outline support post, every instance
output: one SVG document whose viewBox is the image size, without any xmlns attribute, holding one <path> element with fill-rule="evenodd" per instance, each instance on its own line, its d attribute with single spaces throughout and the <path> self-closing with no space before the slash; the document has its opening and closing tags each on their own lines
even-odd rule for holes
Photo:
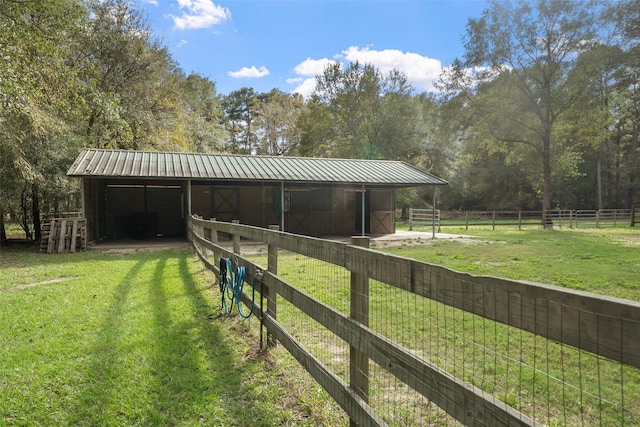
<svg viewBox="0 0 640 427">
<path fill-rule="evenodd" d="M 284 182 L 281 182 L 281 196 L 280 200 L 281 204 L 281 217 L 279 230 L 285 231 L 285 189 Z"/>
<path fill-rule="evenodd" d="M 432 212 L 432 239 L 436 238 L 435 222 L 436 210 L 436 188 L 434 187 L 433 195 Z"/>
<path fill-rule="evenodd" d="M 86 209 L 85 190 L 85 178 L 81 179 L 81 200 L 82 218 L 86 218 Z"/>
<path fill-rule="evenodd" d="M 369 279 L 366 274 L 352 273 L 350 283 L 350 317 L 364 326 L 369 326 Z M 367 404 L 369 401 L 369 360 L 367 354 L 362 352 L 351 346 L 350 349 L 350 388 L 362 398 Z M 367 237 L 361 237 L 353 236 L 351 240 L 352 245 L 370 248 L 370 239 Z M 351 419 L 350 426 L 355 427 L 357 424 Z"/>
<path fill-rule="evenodd" d="M 365 200 L 365 186 L 366 185 L 362 184 L 362 191 L 361 206 L 362 210 L 361 221 L 362 219 L 361 226 L 361 236 L 365 236 L 366 227 L 365 226 L 365 217 L 366 219 L 365 210 L 365 205 L 366 207 Z"/>
<path fill-rule="evenodd" d="M 233 252 L 240 255 L 241 253 L 240 236 L 237 232 L 232 235 L 233 245 Z M 232 220 L 233 225 L 234 224 L 238 224 L 241 222 L 238 220 Z"/>
<path fill-rule="evenodd" d="M 277 296 L 276 291 L 268 287 L 264 287 L 264 297 L 267 301 L 267 306 L 266 313 L 274 319 L 277 319 Z M 270 243 L 267 250 L 268 254 L 268 272 L 276 276 L 278 273 L 278 247 Z M 267 346 L 271 348 L 276 346 L 277 342 L 272 333 L 267 330 Z M 279 225 L 270 225 L 269 229 L 277 232 L 279 229 Z"/>
</svg>

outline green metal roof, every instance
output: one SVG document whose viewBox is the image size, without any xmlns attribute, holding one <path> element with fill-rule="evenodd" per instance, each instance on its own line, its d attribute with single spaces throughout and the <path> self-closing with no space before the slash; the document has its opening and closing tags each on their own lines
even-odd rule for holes
<svg viewBox="0 0 640 427">
<path fill-rule="evenodd" d="M 66 174 L 72 177 L 151 178 L 229 181 L 312 183 L 345 183 L 395 187 L 403 187 L 429 185 L 446 185 L 447 181 L 401 161 L 290 157 L 164 152 L 87 149 L 81 152 Z"/>
</svg>

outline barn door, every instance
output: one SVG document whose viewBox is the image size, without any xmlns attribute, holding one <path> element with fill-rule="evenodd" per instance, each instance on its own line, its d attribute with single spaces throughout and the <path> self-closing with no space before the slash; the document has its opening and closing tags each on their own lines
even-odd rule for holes
<svg viewBox="0 0 640 427">
<path fill-rule="evenodd" d="M 239 187 L 214 187 L 212 200 L 213 206 L 213 210 L 212 217 L 216 218 L 216 220 L 228 222 L 235 219 L 239 219 Z"/>
</svg>

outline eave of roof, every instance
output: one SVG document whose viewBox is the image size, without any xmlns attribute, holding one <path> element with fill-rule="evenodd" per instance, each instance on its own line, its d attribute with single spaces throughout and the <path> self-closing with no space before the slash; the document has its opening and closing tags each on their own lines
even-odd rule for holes
<svg viewBox="0 0 640 427">
<path fill-rule="evenodd" d="M 262 182 L 315 183 L 343 183 L 398 187 L 449 184 L 444 180 L 402 161 L 322 158 L 286 157 L 215 154 L 85 149 L 80 153 L 66 174 L 71 177 L 92 178 L 148 178 Z"/>
</svg>

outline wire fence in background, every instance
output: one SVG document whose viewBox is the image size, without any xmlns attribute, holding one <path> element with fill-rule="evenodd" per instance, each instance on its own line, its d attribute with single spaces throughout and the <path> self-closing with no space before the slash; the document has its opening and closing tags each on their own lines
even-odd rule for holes
<svg viewBox="0 0 640 427">
<path fill-rule="evenodd" d="M 471 227 L 479 227 L 495 229 L 496 227 L 521 229 L 526 228 L 556 227 L 561 228 L 604 228 L 627 227 L 634 225 L 638 209 L 568 210 L 528 211 L 515 210 L 511 211 L 444 211 L 436 210 L 434 215 L 434 211 L 430 209 L 419 209 L 409 208 L 408 226 L 410 230 L 431 231 L 440 232 L 442 227 L 463 227 L 467 230 Z"/>
</svg>

